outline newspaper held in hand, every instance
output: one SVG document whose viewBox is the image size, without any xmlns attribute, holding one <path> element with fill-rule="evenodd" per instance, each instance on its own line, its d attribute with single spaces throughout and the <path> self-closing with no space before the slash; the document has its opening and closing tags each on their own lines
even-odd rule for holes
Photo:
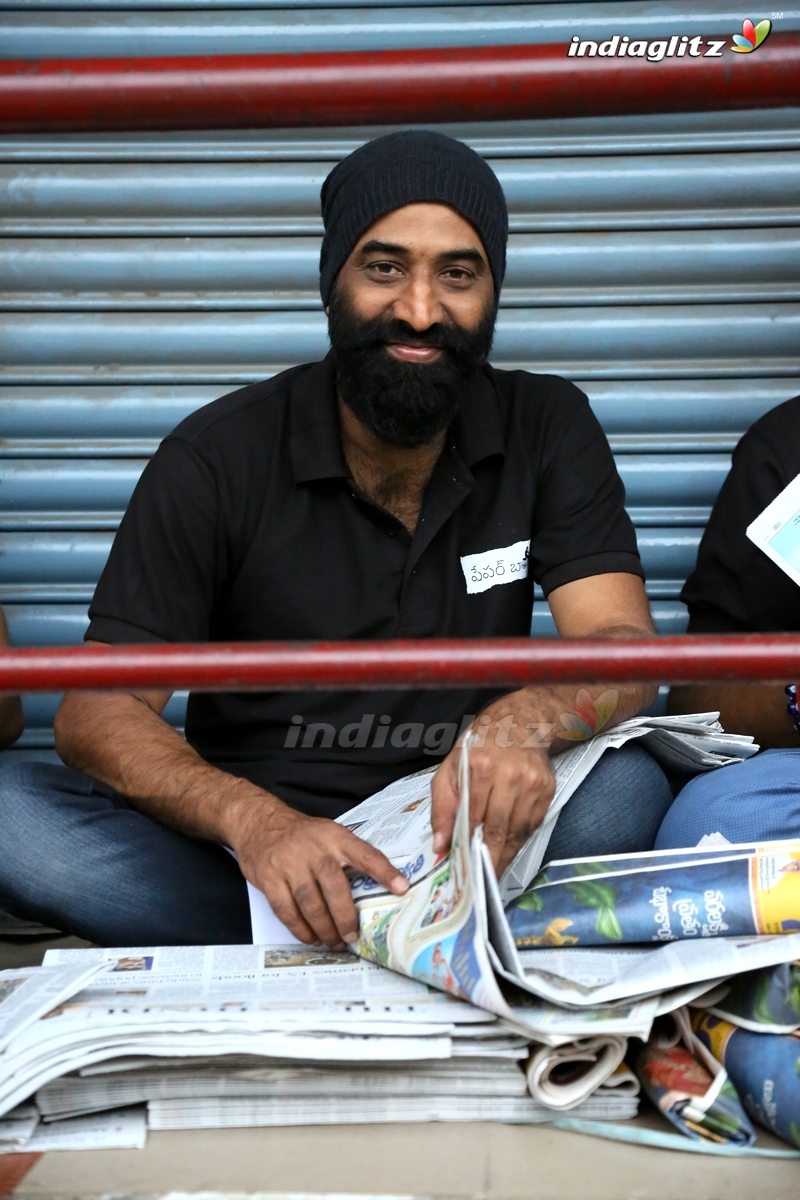
<svg viewBox="0 0 800 1200">
<path fill-rule="evenodd" d="M 800 933 L 768 937 L 689 940 L 644 946 L 611 945 L 574 951 L 570 937 L 555 927 L 542 937 L 535 950 L 518 949 L 504 909 L 504 898 L 478 828 L 469 847 L 469 737 L 463 745 L 460 774 L 460 804 L 450 853 L 433 860 L 426 874 L 420 871 L 406 896 L 399 898 L 377 889 L 356 899 L 362 935 L 357 949 L 365 957 L 481 1005 L 533 1037 L 548 1042 L 550 1021 L 566 1039 L 590 1035 L 597 1009 L 627 1003 L 629 1027 L 621 1020 L 613 1033 L 642 1035 L 641 1026 L 651 1024 L 656 1008 L 635 1008 L 667 993 L 683 992 L 740 972 L 794 959 L 800 949 Z M 700 862 L 736 853 L 736 848 L 693 850 L 690 857 Z M 529 1008 L 507 998 L 523 992 L 535 997 Z M 374 843 L 392 858 L 390 841 Z M 569 875 L 575 866 L 558 864 Z M 703 723 L 694 717 L 689 725 Z"/>
<path fill-rule="evenodd" d="M 525 890 L 539 871 L 560 812 L 606 750 L 618 748 L 633 739 L 642 739 L 642 743 L 661 763 L 682 771 L 700 772 L 742 761 L 759 750 L 750 737 L 725 734 L 714 712 L 682 716 L 634 718 L 557 755 L 552 761 L 556 782 L 555 796 L 542 823 L 503 874 L 499 887 L 503 907 Z M 434 852 L 431 824 L 431 786 L 436 767 L 399 780 L 336 819 L 358 836 L 376 846 L 413 885 L 426 878 L 441 860 Z M 297 940 L 276 918 L 263 894 L 248 884 L 254 943 L 291 943 Z M 389 894 L 370 878 L 354 874 L 351 880 L 355 900 Z"/>
<path fill-rule="evenodd" d="M 663 765 L 677 771 L 699 773 L 740 762 L 756 753 L 759 748 L 749 736 L 725 734 L 718 720 L 719 712 L 682 716 L 633 718 L 555 757 L 552 762 L 556 780 L 556 793 L 542 824 L 504 872 L 499 887 L 504 906 L 524 891 L 539 871 L 560 812 L 606 750 L 618 748 L 636 738 Z"/>
<path fill-rule="evenodd" d="M 773 561 L 794 582 L 800 586 L 800 475 L 797 475 L 746 529 L 746 536 Z"/>
</svg>

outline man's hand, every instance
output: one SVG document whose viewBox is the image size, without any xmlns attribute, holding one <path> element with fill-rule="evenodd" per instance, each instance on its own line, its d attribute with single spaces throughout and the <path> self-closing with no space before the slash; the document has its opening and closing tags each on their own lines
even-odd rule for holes
<svg viewBox="0 0 800 1200">
<path fill-rule="evenodd" d="M 498 878 L 543 820 L 555 792 L 555 779 L 546 749 L 497 746 L 493 740 L 470 751 L 470 834 L 479 823 L 484 825 L 484 837 Z M 460 798 L 458 788 L 460 746 L 455 746 L 435 775 L 432 787 L 432 824 L 434 832 L 434 848 L 439 852 L 446 850 L 450 843 Z"/>
<path fill-rule="evenodd" d="M 498 878 L 542 821 L 556 790 L 550 759 L 579 741 L 638 713 L 655 699 L 656 686 L 611 688 L 593 685 L 586 687 L 528 687 L 494 701 L 476 722 L 477 742 L 470 751 L 470 830 L 481 823 Z M 638 576 L 620 572 L 592 576 L 567 583 L 551 591 L 547 599 L 560 636 L 572 638 L 617 638 L 650 637 L 654 632 L 643 582 Z M 458 776 L 460 746 L 455 746 L 434 776 L 432 819 L 435 847 L 440 853 L 449 847 L 459 801 Z"/>
<path fill-rule="evenodd" d="M 382 853 L 344 827 L 330 820 L 306 816 L 277 801 L 274 805 L 251 804 L 237 822 L 236 834 L 231 843 L 238 856 L 240 868 L 247 879 L 263 892 L 279 920 L 302 942 L 338 948 L 359 939 L 359 921 L 344 867 L 351 867 L 369 876 L 400 897 L 408 890 L 409 884 Z"/>
</svg>

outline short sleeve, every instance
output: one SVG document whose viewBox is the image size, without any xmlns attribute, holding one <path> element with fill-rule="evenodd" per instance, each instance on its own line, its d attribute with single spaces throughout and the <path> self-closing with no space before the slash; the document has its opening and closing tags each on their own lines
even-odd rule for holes
<svg viewBox="0 0 800 1200">
<path fill-rule="evenodd" d="M 224 566 L 224 539 L 218 492 L 211 469 L 189 443 L 171 437 L 162 443 L 140 478 L 114 540 L 108 561 L 99 580 L 89 612 L 90 624 L 85 638 L 110 643 L 179 642 L 208 641 L 211 616 Z"/>
<path fill-rule="evenodd" d="M 563 407 L 559 422 L 559 433 L 545 461 L 537 495 L 531 551 L 534 576 L 546 594 L 567 583 L 598 574 L 621 572 L 644 576 L 632 523 L 624 508 L 625 492 L 606 437 L 584 394 L 570 384 L 568 395 L 558 405 Z"/>
<path fill-rule="evenodd" d="M 746 535 L 747 527 L 790 481 L 775 451 L 754 428 L 742 438 L 734 453 L 732 467 L 719 494 L 700 545 L 696 567 L 680 595 L 689 607 L 689 632 L 697 633 L 774 632 L 800 630 L 800 590 Z"/>
</svg>

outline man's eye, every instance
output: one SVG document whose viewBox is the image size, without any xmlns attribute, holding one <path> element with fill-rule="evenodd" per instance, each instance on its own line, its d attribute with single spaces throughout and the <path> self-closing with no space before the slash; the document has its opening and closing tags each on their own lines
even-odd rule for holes
<svg viewBox="0 0 800 1200">
<path fill-rule="evenodd" d="M 465 268 L 454 267 L 447 270 L 445 274 L 448 279 L 455 282 L 464 282 L 469 280 L 472 278 L 472 274 Z"/>
<path fill-rule="evenodd" d="M 394 264 L 385 262 L 376 263 L 370 264 L 370 269 L 383 275 L 391 275 L 397 273 L 398 269 Z"/>
</svg>

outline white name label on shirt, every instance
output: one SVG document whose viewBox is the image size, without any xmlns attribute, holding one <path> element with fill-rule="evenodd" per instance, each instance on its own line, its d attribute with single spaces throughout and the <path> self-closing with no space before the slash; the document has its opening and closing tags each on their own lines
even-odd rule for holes
<svg viewBox="0 0 800 1200">
<path fill-rule="evenodd" d="M 527 577 L 530 547 L 530 539 L 505 547 L 461 557 L 460 562 L 466 579 L 467 594 L 481 593 L 495 586 L 510 583 Z"/>
</svg>

